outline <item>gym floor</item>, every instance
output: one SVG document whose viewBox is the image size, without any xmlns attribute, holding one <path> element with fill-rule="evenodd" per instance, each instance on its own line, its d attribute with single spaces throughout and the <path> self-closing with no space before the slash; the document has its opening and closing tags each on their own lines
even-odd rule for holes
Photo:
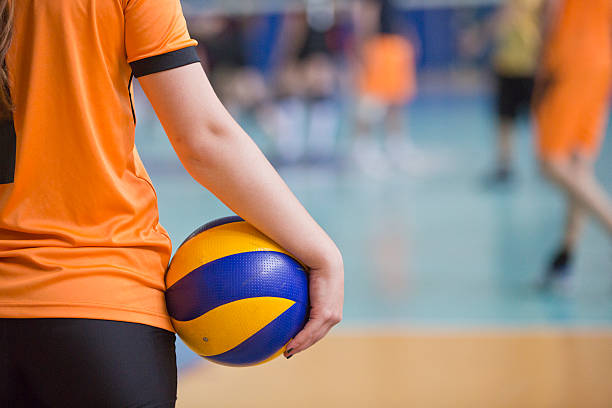
<svg viewBox="0 0 612 408">
<path fill-rule="evenodd" d="M 308 352 L 287 361 L 281 358 L 261 367 L 242 369 L 214 366 L 200 359 L 177 341 L 180 374 L 178 407 L 237 407 L 246 406 L 395 407 L 412 406 L 435 407 L 608 407 L 612 405 L 612 276 L 612 244 L 596 223 L 589 223 L 577 254 L 574 280 L 567 293 L 539 293 L 534 286 L 562 234 L 563 196 L 539 177 L 533 155 L 528 123 L 520 123 L 516 140 L 516 180 L 511 186 L 487 188 L 482 179 L 492 166 L 495 131 L 489 96 L 433 94 L 419 97 L 408 109 L 410 136 L 420 152 L 413 170 L 377 179 L 368 178 L 351 166 L 281 168 L 281 174 L 315 218 L 324 226 L 343 251 L 346 269 L 346 298 L 344 320 L 330 337 Z M 194 182 L 182 168 L 141 92 L 137 94 L 137 145 L 158 193 L 161 220 L 177 246 L 195 227 L 215 218 L 231 214 L 215 197 Z M 608 137 L 596 169 L 599 179 L 612 192 L 612 141 Z"/>
</svg>

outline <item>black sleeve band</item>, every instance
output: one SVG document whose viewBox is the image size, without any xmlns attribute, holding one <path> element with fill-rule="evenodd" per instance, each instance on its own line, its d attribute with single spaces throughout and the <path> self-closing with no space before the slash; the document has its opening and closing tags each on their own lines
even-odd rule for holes
<svg viewBox="0 0 612 408">
<path fill-rule="evenodd" d="M 16 134 L 13 119 L 9 119 L 0 121 L 0 184 L 9 184 L 14 182 L 15 167 L 16 161 Z"/>
<path fill-rule="evenodd" d="M 131 62 L 130 64 L 133 74 L 136 78 L 143 76 L 176 68 L 200 61 L 194 46 L 185 48 L 163 54 L 154 56 Z"/>
</svg>

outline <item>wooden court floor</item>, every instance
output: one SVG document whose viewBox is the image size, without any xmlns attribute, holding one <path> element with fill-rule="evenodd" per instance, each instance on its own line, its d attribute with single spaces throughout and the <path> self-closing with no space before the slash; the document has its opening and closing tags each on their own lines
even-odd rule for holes
<svg viewBox="0 0 612 408">
<path fill-rule="evenodd" d="M 178 408 L 205 407 L 414 407 L 495 407 L 612 408 L 612 330 L 582 330 L 538 329 L 533 330 L 472 331 L 460 330 L 397 331 L 380 333 L 339 330 L 306 353 L 287 360 L 282 357 L 266 365 L 249 368 L 227 368 L 202 362 L 180 373 Z"/>
</svg>

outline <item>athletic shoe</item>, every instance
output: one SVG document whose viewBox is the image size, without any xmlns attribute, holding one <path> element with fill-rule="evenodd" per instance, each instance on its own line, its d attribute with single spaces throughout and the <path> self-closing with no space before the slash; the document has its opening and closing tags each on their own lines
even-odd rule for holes
<svg viewBox="0 0 612 408">
<path fill-rule="evenodd" d="M 573 275 L 572 271 L 573 267 L 572 256 L 568 249 L 560 249 L 552 258 L 544 276 L 539 283 L 539 288 L 544 291 L 557 291 L 566 292 L 572 287 L 571 283 Z"/>
<path fill-rule="evenodd" d="M 512 170 L 505 168 L 500 168 L 487 175 L 484 179 L 484 183 L 486 187 L 490 188 L 503 185 L 508 185 L 513 181 L 514 177 Z"/>
</svg>

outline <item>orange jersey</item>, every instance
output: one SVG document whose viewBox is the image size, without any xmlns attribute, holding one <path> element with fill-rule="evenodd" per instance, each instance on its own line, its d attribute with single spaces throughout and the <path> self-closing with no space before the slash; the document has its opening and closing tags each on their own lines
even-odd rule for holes
<svg viewBox="0 0 612 408">
<path fill-rule="evenodd" d="M 21 318 L 72 317 L 126 321 L 151 325 L 171 330 L 164 299 L 164 274 L 171 252 L 170 239 L 158 220 L 156 194 L 134 146 L 135 121 L 131 93 L 132 78 L 196 62 L 195 43 L 189 36 L 179 0 L 15 0 L 15 34 L 7 62 L 14 105 L 14 135 L 16 145 L 12 157 L 2 163 L 4 178 L 0 183 L 0 316 Z M 10 132 L 3 132 L 2 138 L 11 138 Z"/>
<path fill-rule="evenodd" d="M 544 46 L 542 66 L 536 85 L 534 97 L 534 110 L 537 133 L 536 143 L 539 156 L 553 158 L 570 158 L 575 154 L 593 158 L 597 155 L 603 138 L 608 109 L 612 69 L 612 0 L 565 0 L 556 4 L 552 12 L 549 30 Z"/>
<path fill-rule="evenodd" d="M 572 74 L 581 75 L 585 72 L 602 71 L 609 71 L 612 64 L 612 0 L 558 0 L 552 8 L 549 18 L 549 26 L 545 34 L 542 58 L 542 65 L 545 71 L 550 71 L 560 74 Z"/>
<path fill-rule="evenodd" d="M 609 103 L 611 81 L 609 75 L 595 75 L 583 80 L 571 78 L 553 83 L 546 89 L 534 112 L 535 124 L 537 132 L 536 145 L 539 157 L 568 159 L 577 153 L 583 157 L 594 158 L 598 155 L 604 135 Z"/>
<path fill-rule="evenodd" d="M 402 104 L 408 101 L 416 91 L 414 51 L 410 42 L 401 36 L 385 34 L 376 36 L 366 42 L 364 46 L 362 67 L 359 77 L 359 86 L 363 94 L 373 97 L 390 104 Z"/>
</svg>

